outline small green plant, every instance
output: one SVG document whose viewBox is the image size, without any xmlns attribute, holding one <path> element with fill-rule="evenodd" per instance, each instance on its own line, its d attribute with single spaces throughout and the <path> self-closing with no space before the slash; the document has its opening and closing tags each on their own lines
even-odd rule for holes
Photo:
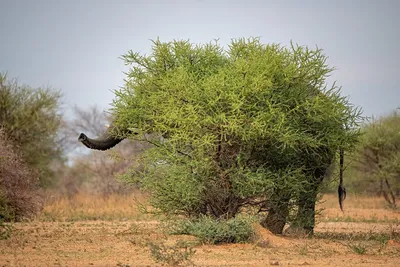
<svg viewBox="0 0 400 267">
<path fill-rule="evenodd" d="M 299 246 L 299 254 L 305 256 L 303 255 L 307 255 L 309 251 L 308 249 L 308 245 L 309 244 L 305 243 L 304 244 Z"/>
<path fill-rule="evenodd" d="M 348 245 L 353 251 L 354 252 L 358 254 L 363 255 L 367 252 L 367 247 L 365 243 L 363 242 L 355 242 L 357 243 L 352 243 Z"/>
<path fill-rule="evenodd" d="M 116 236 L 123 235 L 139 235 L 143 230 L 141 226 L 138 223 L 134 222 L 132 223 L 131 223 L 129 228 L 125 230 L 121 231 L 117 233 L 116 232 Z"/>
<path fill-rule="evenodd" d="M 195 220 L 184 220 L 172 225 L 170 229 L 172 234 L 186 234 L 195 236 L 200 239 L 200 242 L 209 244 L 230 243 L 242 243 L 250 241 L 254 236 L 255 233 L 252 224 L 255 220 L 254 218 L 242 215 L 243 216 L 237 216 L 228 220 L 217 220 L 211 217 L 203 216 Z"/>
<path fill-rule="evenodd" d="M 384 236 L 380 236 L 382 237 L 376 239 L 377 242 L 378 240 L 379 245 L 378 252 L 380 252 L 385 248 L 388 243 L 389 239 Z"/>
<path fill-rule="evenodd" d="M 186 241 L 179 240 L 173 245 L 167 245 L 164 243 L 160 243 L 148 242 L 148 247 L 149 245 L 152 258 L 157 262 L 165 263 L 171 266 L 183 266 L 181 265 L 187 266 L 194 263 L 190 259 L 196 252 Z"/>
<path fill-rule="evenodd" d="M 4 222 L 1 218 L 0 221 L 0 240 L 4 240 L 9 238 L 11 235 L 13 228 L 12 224 Z"/>
</svg>

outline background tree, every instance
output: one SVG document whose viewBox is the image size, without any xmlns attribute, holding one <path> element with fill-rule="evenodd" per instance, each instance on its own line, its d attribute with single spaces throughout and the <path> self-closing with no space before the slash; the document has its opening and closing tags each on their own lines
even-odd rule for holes
<svg viewBox="0 0 400 267">
<path fill-rule="evenodd" d="M 25 85 L 19 85 L 16 80 L 8 80 L 6 74 L 0 74 L 0 128 L 2 128 L 5 134 L 16 147 L 24 162 L 32 169 L 38 173 L 41 186 L 48 186 L 53 183 L 55 176 L 51 169 L 51 164 L 53 160 L 62 158 L 62 151 L 57 142 L 57 134 L 61 124 L 60 103 L 61 96 L 60 92 L 47 88 L 37 88 L 35 89 Z"/>
<path fill-rule="evenodd" d="M 396 208 L 396 197 L 400 195 L 400 114 L 396 111 L 391 114 L 378 119 L 374 119 L 362 127 L 363 137 L 355 154 L 355 159 L 349 171 L 356 178 L 351 182 L 355 183 L 359 190 L 366 190 L 383 196 L 388 203 L 392 208 Z"/>
<path fill-rule="evenodd" d="M 232 42 L 226 50 L 217 43 L 195 46 L 186 41 L 177 41 L 166 43 L 155 41 L 151 55 L 145 57 L 131 51 L 122 57 L 130 67 L 125 87 L 115 92 L 117 97 L 113 104 L 113 112 L 116 116 L 115 129 L 135 129 L 133 139 L 149 142 L 154 146 L 143 155 L 147 173 L 142 179 L 143 186 L 150 191 L 152 205 L 164 212 L 194 216 L 205 214 L 218 218 L 231 218 L 248 205 L 269 212 L 262 224 L 275 233 L 281 233 L 285 223 L 293 219 L 296 225 L 312 232 L 314 226 L 315 204 L 320 185 L 327 168 L 335 159 L 340 148 L 350 150 L 354 147 L 359 133 L 356 127 L 360 112 L 340 95 L 340 89 L 335 84 L 328 88 L 325 81 L 332 69 L 326 65 L 326 58 L 320 49 L 313 50 L 293 45 L 287 48 L 274 44 L 268 45 L 261 44 L 259 39 L 239 39 Z M 127 135 L 128 131 L 114 131 L 115 136 Z"/>
</svg>

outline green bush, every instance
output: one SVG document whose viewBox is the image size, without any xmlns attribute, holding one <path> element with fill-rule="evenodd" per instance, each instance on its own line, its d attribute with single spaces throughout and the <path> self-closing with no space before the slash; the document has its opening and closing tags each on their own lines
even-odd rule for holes
<svg viewBox="0 0 400 267">
<path fill-rule="evenodd" d="M 42 186 L 46 186 L 52 184 L 55 177 L 50 167 L 52 160 L 61 158 L 62 152 L 57 143 L 57 132 L 61 124 L 61 115 L 59 111 L 61 94 L 57 91 L 40 88 L 34 89 L 28 86 L 18 84 L 16 80 L 9 80 L 6 75 L 0 73 L 0 126 L 11 141 L 16 147 L 23 160 L 29 167 L 37 172 Z"/>
<path fill-rule="evenodd" d="M 287 48 L 276 44 L 263 44 L 256 38 L 234 40 L 226 49 L 217 44 L 194 45 L 186 41 L 176 41 L 165 43 L 155 40 L 151 55 L 145 56 L 130 51 L 122 57 L 131 68 L 127 75 L 126 85 L 117 91 L 113 106 L 116 128 L 136 130 L 126 137 L 151 143 L 154 147 L 144 153 L 145 168 L 141 181 L 150 194 L 154 207 L 169 213 L 181 213 L 191 215 L 209 215 L 217 219 L 229 219 L 240 213 L 243 207 L 253 206 L 270 212 L 264 225 L 274 232 L 281 232 L 291 209 L 298 210 L 298 222 L 311 231 L 314 226 L 315 204 L 325 171 L 338 155 L 339 149 L 351 150 L 357 141 L 359 112 L 348 100 L 340 95 L 340 88 L 335 85 L 327 86 L 326 79 L 333 69 L 326 65 L 326 57 L 321 50 L 293 45 Z"/>
<path fill-rule="evenodd" d="M 203 243 L 213 244 L 226 243 L 243 243 L 251 241 L 255 234 L 252 224 L 257 220 L 251 217 L 241 215 L 227 220 L 220 219 L 220 220 L 207 216 L 202 216 L 197 219 L 178 221 L 171 225 L 170 228 L 172 234 L 183 234 L 192 235 L 198 238 Z"/>
</svg>

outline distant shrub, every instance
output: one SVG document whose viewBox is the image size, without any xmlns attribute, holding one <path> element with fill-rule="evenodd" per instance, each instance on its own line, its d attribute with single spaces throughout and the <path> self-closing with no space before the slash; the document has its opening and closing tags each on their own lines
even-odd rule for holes
<svg viewBox="0 0 400 267">
<path fill-rule="evenodd" d="M 14 145 L 15 149 L 28 167 L 36 171 L 42 186 L 49 186 L 53 184 L 56 177 L 51 168 L 51 163 L 58 159 L 62 160 L 62 149 L 58 143 L 58 137 L 57 133 L 61 125 L 61 119 L 62 115 L 59 111 L 61 96 L 60 92 L 47 88 L 32 88 L 28 86 L 18 84 L 15 79 L 8 79 L 7 75 L 0 73 L 0 126 Z"/>
<path fill-rule="evenodd" d="M 347 167 L 344 174 L 346 178 L 346 187 L 349 192 L 382 196 L 387 202 L 388 206 L 395 209 L 399 205 L 396 202 L 400 196 L 400 111 L 393 111 L 391 114 L 365 121 L 361 128 L 361 138 L 356 150 L 346 156 L 347 160 Z M 337 176 L 334 172 L 328 182 L 333 180 Z M 331 192 L 336 191 L 336 188 L 331 187 Z"/>
<path fill-rule="evenodd" d="M 13 148 L 3 129 L 0 128 L 0 219 L 4 221 L 17 221 L 22 219 L 31 217 L 37 213 L 41 208 L 43 199 L 39 185 L 39 181 L 37 173 L 29 169 L 25 163 Z"/>
<path fill-rule="evenodd" d="M 255 220 L 254 218 L 242 215 L 227 220 L 217 219 L 207 216 L 203 216 L 197 219 L 191 220 L 184 220 L 177 223 L 178 224 L 171 225 L 171 232 L 174 234 L 186 234 L 196 236 L 203 243 L 213 244 L 226 243 L 244 243 L 249 241 L 253 238 L 255 233 L 252 224 Z"/>
</svg>

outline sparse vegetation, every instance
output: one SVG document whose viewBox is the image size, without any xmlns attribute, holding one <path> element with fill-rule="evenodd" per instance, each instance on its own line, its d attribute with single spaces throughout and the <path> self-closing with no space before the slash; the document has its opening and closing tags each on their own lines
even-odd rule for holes
<svg viewBox="0 0 400 267">
<path fill-rule="evenodd" d="M 367 251 L 367 247 L 365 243 L 363 242 L 357 242 L 353 243 L 353 242 L 348 245 L 352 250 L 354 252 L 361 255 L 365 254 Z"/>
<path fill-rule="evenodd" d="M 183 263 L 185 267 L 186 266 L 193 265 L 193 262 L 189 259 L 197 252 L 188 243 L 180 240 L 179 240 L 173 245 L 167 245 L 164 243 L 149 242 L 148 245 L 149 246 L 152 258 L 157 262 L 165 263 L 171 266 L 182 266 Z"/>
<path fill-rule="evenodd" d="M 309 252 L 309 246 L 307 242 L 304 242 L 304 244 L 300 245 L 298 249 L 299 249 L 299 254 L 305 256 L 303 255 L 307 255 Z"/>
</svg>

